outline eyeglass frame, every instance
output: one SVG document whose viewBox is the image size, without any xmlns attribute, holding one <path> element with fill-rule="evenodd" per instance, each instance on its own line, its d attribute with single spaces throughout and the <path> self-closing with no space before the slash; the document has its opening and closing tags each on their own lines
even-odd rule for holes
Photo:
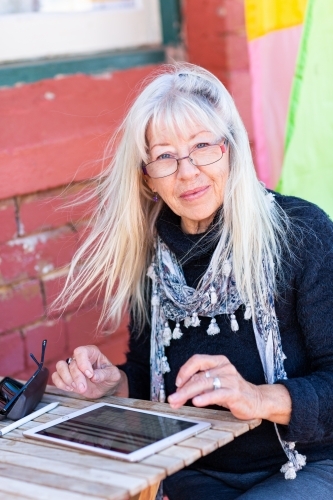
<svg viewBox="0 0 333 500">
<path fill-rule="evenodd" d="M 187 156 L 179 158 L 173 158 L 171 159 L 176 160 L 177 164 L 177 167 L 175 171 L 169 174 L 159 177 L 151 177 L 148 172 L 146 168 L 149 165 L 159 160 L 156 159 L 146 164 L 145 165 L 143 161 L 141 166 L 143 174 L 151 178 L 155 179 L 159 179 L 167 177 L 177 172 L 179 168 L 179 163 L 180 161 L 185 159 L 189 159 L 190 163 L 195 166 L 198 167 L 207 166 L 213 164 L 222 159 L 225 152 L 226 152 L 227 141 L 228 140 L 224 139 L 221 146 L 221 144 L 211 144 L 208 146 L 219 146 L 221 149 L 221 153 L 222 153 L 221 157 L 213 162 L 205 164 L 206 165 L 195 165 L 191 160 L 191 155 L 195 148 L 193 148 Z"/>
<path fill-rule="evenodd" d="M 30 356 L 37 365 L 38 367 L 34 374 L 30 378 L 7 403 L 4 407 L 0 409 L 0 415 L 7 416 L 12 409 L 19 398 L 26 390 L 31 383 L 37 376 L 41 371 L 43 367 L 44 363 L 45 352 L 47 341 L 45 338 L 42 342 L 41 362 L 38 362 L 34 355 L 30 352 Z M 2 385 L 7 377 L 6 377 L 0 382 Z"/>
</svg>

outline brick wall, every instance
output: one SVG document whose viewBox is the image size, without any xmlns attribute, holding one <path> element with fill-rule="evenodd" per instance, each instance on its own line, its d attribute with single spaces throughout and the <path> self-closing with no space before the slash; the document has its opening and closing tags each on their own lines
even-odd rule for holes
<svg viewBox="0 0 333 500">
<path fill-rule="evenodd" d="M 49 190 L 37 194 L 14 197 L 0 202 L 0 358 L 0 374 L 12 375 L 25 379 L 33 372 L 35 364 L 28 355 L 32 351 L 38 359 L 40 353 L 41 343 L 44 338 L 48 339 L 46 358 L 47 365 L 52 371 L 57 360 L 66 358 L 78 344 L 96 343 L 103 346 L 103 350 L 116 362 L 123 361 L 127 338 L 127 318 L 125 317 L 121 326 L 111 337 L 105 337 L 102 331 L 97 330 L 100 307 L 93 299 L 85 304 L 78 310 L 78 302 L 69 307 L 62 315 L 53 311 L 50 306 L 64 284 L 70 259 L 77 248 L 93 204 L 83 204 L 73 209 L 63 209 L 64 205 L 76 199 L 79 194 L 88 189 L 88 184 L 78 184 L 70 188 Z"/>
<path fill-rule="evenodd" d="M 93 299 L 79 308 L 76 302 L 61 315 L 50 310 L 50 305 L 61 289 L 67 276 L 68 266 L 86 226 L 94 202 L 71 208 L 64 208 L 90 189 L 90 178 L 100 170 L 104 148 L 108 139 L 122 118 L 127 106 L 137 90 L 138 83 L 153 70 L 147 66 L 97 76 L 77 75 L 40 81 L 35 83 L 0 89 L 0 209 L 0 375 L 9 375 L 27 379 L 34 371 L 34 363 L 29 356 L 30 351 L 39 359 L 42 339 L 47 338 L 46 363 L 52 373 L 57 360 L 67 358 L 78 345 L 97 343 L 114 363 L 122 363 L 127 346 L 127 315 L 118 331 L 107 337 L 97 330 L 100 308 Z"/>
</svg>

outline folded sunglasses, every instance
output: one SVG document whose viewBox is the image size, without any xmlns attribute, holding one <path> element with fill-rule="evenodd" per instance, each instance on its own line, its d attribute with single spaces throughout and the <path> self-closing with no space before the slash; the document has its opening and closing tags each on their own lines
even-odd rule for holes
<svg viewBox="0 0 333 500">
<path fill-rule="evenodd" d="M 39 363 L 34 355 L 30 353 L 31 357 L 37 365 L 38 368 L 28 381 L 24 384 L 16 380 L 6 376 L 0 383 L 0 420 L 1 420 L 7 417 L 13 420 L 17 420 L 31 413 L 42 399 L 47 383 L 49 372 L 47 368 L 43 367 L 47 340 L 43 340 L 42 345 L 41 361 Z"/>
</svg>

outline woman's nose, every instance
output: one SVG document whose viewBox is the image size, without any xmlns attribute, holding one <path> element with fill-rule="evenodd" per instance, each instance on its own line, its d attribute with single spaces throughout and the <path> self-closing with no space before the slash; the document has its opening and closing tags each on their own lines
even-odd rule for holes
<svg viewBox="0 0 333 500">
<path fill-rule="evenodd" d="M 198 175 L 200 172 L 199 168 L 192 163 L 190 157 L 186 156 L 187 157 L 183 157 L 178 160 L 178 166 L 177 177 L 181 179 L 189 179 Z"/>
</svg>

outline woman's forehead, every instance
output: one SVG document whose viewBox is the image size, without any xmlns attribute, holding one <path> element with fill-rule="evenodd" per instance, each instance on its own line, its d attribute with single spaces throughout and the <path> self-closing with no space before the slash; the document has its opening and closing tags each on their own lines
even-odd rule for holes
<svg viewBox="0 0 333 500">
<path fill-rule="evenodd" d="M 186 122 L 183 127 L 177 126 L 178 125 L 172 126 L 162 121 L 157 122 L 159 123 L 153 122 L 150 123 L 147 129 L 147 139 L 150 147 L 157 142 L 160 144 L 170 144 L 170 142 L 178 141 L 179 139 L 185 141 L 185 142 L 193 140 L 196 136 L 207 135 L 215 135 L 212 129 L 207 127 L 207 124 L 203 124 L 197 121 Z"/>
</svg>

